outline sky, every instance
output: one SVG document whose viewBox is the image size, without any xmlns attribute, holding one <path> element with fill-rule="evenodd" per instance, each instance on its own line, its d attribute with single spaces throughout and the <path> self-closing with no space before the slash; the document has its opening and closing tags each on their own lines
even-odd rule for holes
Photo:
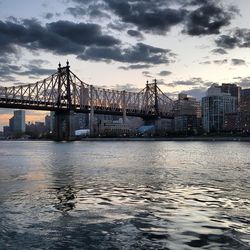
<svg viewBox="0 0 250 250">
<path fill-rule="evenodd" d="M 245 88 L 250 87 L 250 74 L 249 70 L 250 60 L 250 18 L 249 14 L 250 4 L 249 0 L 110 0 L 0 0 L 0 86 L 8 86 L 31 83 L 44 79 L 56 71 L 60 61 L 64 65 L 68 59 L 72 70 L 83 82 L 99 86 L 104 86 L 108 88 L 138 91 L 144 87 L 147 80 L 157 79 L 160 88 L 172 98 L 177 98 L 177 93 L 184 92 L 199 99 L 204 96 L 207 88 L 213 83 L 236 83 Z M 42 121 L 45 113 L 34 111 L 26 111 L 26 121 Z M 8 123 L 8 119 L 12 116 L 13 110 L 0 109 L 0 128 Z"/>
</svg>

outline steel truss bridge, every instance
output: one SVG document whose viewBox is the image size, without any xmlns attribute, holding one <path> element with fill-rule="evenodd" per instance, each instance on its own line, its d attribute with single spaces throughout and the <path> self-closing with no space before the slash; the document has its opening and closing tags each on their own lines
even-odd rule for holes
<svg viewBox="0 0 250 250">
<path fill-rule="evenodd" d="M 68 112 L 83 113 L 90 113 L 92 117 L 94 114 L 104 114 L 141 117 L 144 119 L 173 118 L 173 101 L 158 88 L 156 79 L 153 83 L 147 83 L 145 88 L 137 93 L 126 91 L 121 91 L 101 88 L 86 83 L 80 80 L 70 69 L 69 64 L 67 60 L 67 64 L 64 68 L 59 64 L 58 71 L 45 79 L 32 84 L 12 86 L 13 87 L 0 87 L 0 108 L 24 109 L 39 110 L 54 111 L 59 116 Z M 58 123 L 63 122 L 60 118 Z"/>
</svg>

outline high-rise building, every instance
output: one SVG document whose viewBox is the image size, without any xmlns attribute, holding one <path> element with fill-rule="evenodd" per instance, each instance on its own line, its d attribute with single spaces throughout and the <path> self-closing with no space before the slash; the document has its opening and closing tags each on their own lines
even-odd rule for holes
<svg viewBox="0 0 250 250">
<path fill-rule="evenodd" d="M 25 131 L 25 111 L 23 110 L 17 110 L 13 112 L 15 113 L 14 114 L 13 118 L 10 119 L 10 126 L 13 132 L 22 133 L 26 132 Z"/>
<path fill-rule="evenodd" d="M 14 130 L 14 117 L 13 117 L 9 119 L 9 123 L 10 131 L 13 132 Z"/>
<path fill-rule="evenodd" d="M 250 132 L 250 89 L 243 89 L 241 92 L 240 109 L 240 129 L 244 132 Z"/>
<path fill-rule="evenodd" d="M 230 94 L 231 96 L 236 98 L 236 102 L 237 106 L 238 107 L 240 103 L 241 87 L 240 87 L 235 84 L 226 84 L 224 83 L 220 86 L 221 92 Z"/>
<path fill-rule="evenodd" d="M 174 102 L 174 112 L 175 116 L 174 123 L 175 131 L 185 131 L 196 132 L 199 130 L 201 117 L 201 109 L 200 102 L 195 99 L 196 98 L 188 97 L 187 94 L 180 93 L 178 96 L 178 100 Z"/>
<path fill-rule="evenodd" d="M 178 100 L 174 102 L 174 110 L 175 116 L 186 115 L 194 115 L 198 117 L 201 117 L 201 109 L 200 102 L 195 99 L 196 98 L 188 97 L 187 94 L 181 93 L 178 96 Z"/>
<path fill-rule="evenodd" d="M 221 91 L 221 87 L 217 84 L 213 84 L 207 91 L 206 96 L 202 98 L 202 119 L 203 129 L 207 132 L 218 132 L 223 130 L 223 128 L 225 121 L 225 114 L 231 113 L 235 113 L 237 105 L 236 104 L 237 100 L 236 97 L 231 96 L 230 93 L 225 93 Z"/>
</svg>

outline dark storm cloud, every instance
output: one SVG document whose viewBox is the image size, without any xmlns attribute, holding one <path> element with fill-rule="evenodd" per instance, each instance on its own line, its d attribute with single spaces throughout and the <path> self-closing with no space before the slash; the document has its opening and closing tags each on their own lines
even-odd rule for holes
<svg viewBox="0 0 250 250">
<path fill-rule="evenodd" d="M 143 39 L 143 35 L 141 34 L 142 33 L 136 30 L 128 30 L 127 33 L 129 36 L 138 38 L 139 39 Z"/>
<path fill-rule="evenodd" d="M 216 48 L 218 49 L 213 49 L 211 52 L 215 54 L 219 54 L 222 55 L 227 54 L 227 51 L 221 48 Z"/>
<path fill-rule="evenodd" d="M 246 64 L 245 60 L 239 59 L 231 59 L 231 61 L 232 65 L 237 66 L 245 65 Z"/>
<path fill-rule="evenodd" d="M 110 62 L 111 61 L 115 61 L 135 64 L 135 63 L 158 64 L 167 64 L 171 61 L 174 56 L 169 50 L 155 47 L 151 46 L 141 43 L 137 43 L 137 44 L 131 47 L 123 49 L 117 46 L 110 48 L 91 47 L 86 49 L 82 55 L 78 56 L 78 58 L 83 60 L 102 61 Z"/>
<path fill-rule="evenodd" d="M 190 12 L 187 18 L 186 26 L 184 30 L 188 34 L 194 36 L 206 35 L 215 34 L 219 34 L 222 27 L 227 26 L 230 24 L 231 16 L 232 18 L 232 13 L 228 11 L 226 11 L 221 7 L 213 3 L 207 3 L 197 9 Z"/>
<path fill-rule="evenodd" d="M 103 0 L 107 5 L 110 11 L 114 13 L 118 17 L 125 23 L 133 24 L 141 31 L 155 33 L 163 35 L 169 31 L 171 27 L 182 24 L 183 28 L 183 32 L 193 36 L 216 34 L 220 33 L 221 28 L 229 25 L 231 20 L 237 12 L 237 8 L 230 6 L 225 7 L 221 3 L 221 1 L 205 0 L 207 1 L 197 0 L 191 1 L 177 0 L 167 1 L 161 0 L 157 1 L 149 0 Z"/>
<path fill-rule="evenodd" d="M 84 51 L 85 46 L 95 45 L 96 46 L 108 47 L 120 44 L 119 40 L 111 36 L 103 34 L 99 25 L 87 23 L 75 23 L 67 21 L 60 21 L 49 23 L 45 26 L 43 26 L 34 19 L 26 19 L 20 23 L 6 22 L 0 21 L 0 52 L 5 53 L 16 53 L 16 45 L 34 50 L 43 49 L 50 51 L 57 54 L 78 54 Z"/>
<path fill-rule="evenodd" d="M 250 29 L 243 29 L 237 28 L 224 35 L 222 35 L 217 39 L 215 41 L 218 47 L 220 47 L 226 49 L 233 49 L 237 47 L 242 48 L 249 48 L 250 46 Z"/>
<path fill-rule="evenodd" d="M 169 71 L 164 71 L 166 70 L 159 72 L 159 74 L 157 75 L 163 76 L 167 76 L 173 73 Z"/>
<path fill-rule="evenodd" d="M 186 15 L 186 10 L 182 9 L 175 9 L 167 7 L 165 1 L 150 1 L 140 0 L 136 1 L 136 0 L 132 1 L 122 0 L 103 0 L 107 3 L 110 10 L 114 12 L 123 22 L 133 24 L 137 26 L 139 30 L 155 33 L 164 34 L 173 26 L 183 22 Z"/>
<path fill-rule="evenodd" d="M 71 41 L 80 45 L 85 45 L 90 46 L 88 45 L 107 46 L 112 46 L 117 44 L 121 44 L 119 40 L 111 36 L 102 34 L 101 28 L 100 26 L 96 24 L 84 23 L 75 23 L 67 21 L 58 21 L 53 23 L 47 24 L 47 29 L 52 32 Z"/>
</svg>

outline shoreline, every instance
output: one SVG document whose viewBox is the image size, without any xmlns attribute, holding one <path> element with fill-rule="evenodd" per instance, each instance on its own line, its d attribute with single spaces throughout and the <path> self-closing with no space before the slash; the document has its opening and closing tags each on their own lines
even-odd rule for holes
<svg viewBox="0 0 250 250">
<path fill-rule="evenodd" d="M 212 142 L 250 142 L 250 137 L 241 137 L 237 136 L 233 137 L 222 137 L 224 136 L 218 137 L 200 137 L 196 136 L 198 137 L 119 137 L 108 138 L 100 137 L 90 137 L 73 140 L 72 140 L 68 142 L 81 141 L 88 141 L 99 142 L 104 141 L 102 142 L 129 141 L 138 141 L 136 142 L 145 141 L 168 141 L 172 142 L 177 141 L 182 141 L 193 142 L 197 141 Z M 55 140 L 49 139 L 0 139 L 0 141 L 51 141 L 56 142 Z"/>
<path fill-rule="evenodd" d="M 222 141 L 245 142 L 250 142 L 250 137 L 174 137 L 170 138 L 166 137 L 145 137 L 131 138 L 127 137 L 129 138 L 83 138 L 79 141 L 191 141 L 189 142 L 196 141 L 212 141 L 210 142 L 219 141 L 217 142 Z"/>
</svg>

